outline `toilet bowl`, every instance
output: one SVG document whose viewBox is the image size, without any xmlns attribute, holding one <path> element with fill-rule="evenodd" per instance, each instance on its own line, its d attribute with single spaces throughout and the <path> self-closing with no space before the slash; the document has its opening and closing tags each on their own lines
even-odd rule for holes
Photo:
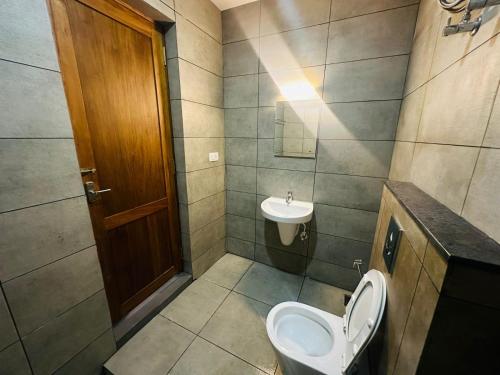
<svg viewBox="0 0 500 375">
<path fill-rule="evenodd" d="M 311 375 L 315 374 L 334 375 L 349 374 L 359 360 L 363 352 L 374 335 L 382 319 L 385 308 L 386 296 L 386 284 L 383 274 L 376 270 L 371 270 L 363 276 L 346 308 L 346 314 L 341 317 L 298 302 L 286 302 L 278 304 L 269 312 L 266 322 L 267 333 L 277 355 L 282 370 L 285 375 Z"/>
</svg>

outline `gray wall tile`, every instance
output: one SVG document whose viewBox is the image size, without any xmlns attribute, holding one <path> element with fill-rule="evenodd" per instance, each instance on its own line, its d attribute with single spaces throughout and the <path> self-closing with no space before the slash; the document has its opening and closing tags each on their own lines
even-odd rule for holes
<svg viewBox="0 0 500 375">
<path fill-rule="evenodd" d="M 261 23 L 260 27 L 261 35 L 315 25 L 328 22 L 329 18 L 330 0 L 316 0 L 313 6 L 309 0 L 261 0 Z"/>
<path fill-rule="evenodd" d="M 223 46 L 224 66 L 224 77 L 259 73 L 258 72 L 259 68 L 259 59 L 258 55 L 259 51 L 259 39 L 251 39 L 243 41 L 226 44 Z"/>
<path fill-rule="evenodd" d="M 226 138 L 225 146 L 226 150 L 226 163 L 232 165 L 255 166 L 257 161 L 257 140 L 248 138 Z"/>
<path fill-rule="evenodd" d="M 77 161 L 74 143 L 73 139 L 65 140 L 61 139 L 47 140 L 24 140 L 2 139 L 0 143 L 0 175 L 9 177 L 0 180 L 0 211 L 5 211 L 76 196 L 84 194 Z"/>
<path fill-rule="evenodd" d="M 85 197 L 80 197 L 6 213 L 0 215 L 0 230 L 3 234 L 0 239 L 0 280 L 4 282 L 10 279 L 95 244 L 87 204 Z"/>
<path fill-rule="evenodd" d="M 328 34 L 328 24 L 299 29 L 283 33 L 266 36 L 261 38 L 260 43 L 260 71 L 270 71 L 282 69 L 290 69 L 302 67 L 321 65 L 325 63 Z"/>
<path fill-rule="evenodd" d="M 226 240 L 226 250 L 230 253 L 253 260 L 254 258 L 255 247 L 255 243 L 238 239 L 237 238 L 227 237 Z"/>
<path fill-rule="evenodd" d="M 397 127 L 399 110 L 401 102 L 398 100 L 390 101 L 378 101 L 328 104 L 323 106 L 320 121 L 320 128 L 319 137 L 322 139 L 347 139 L 370 140 L 390 140 L 394 139 L 394 135 Z"/>
<path fill-rule="evenodd" d="M 258 138 L 274 138 L 275 128 L 275 107 L 260 107 L 258 110 Z"/>
<path fill-rule="evenodd" d="M 224 137 L 224 110 L 207 105 L 181 100 L 171 100 L 171 108 L 174 137 Z"/>
<path fill-rule="evenodd" d="M 225 109 L 224 112 L 225 118 L 224 116 L 225 136 L 228 137 L 234 137 L 257 138 L 257 116 L 258 108 L 239 108 L 237 109 Z"/>
<path fill-rule="evenodd" d="M 250 241 L 255 241 L 255 219 L 232 215 L 226 215 L 227 220 L 226 225 L 226 230 L 227 236 L 243 240 Z"/>
<path fill-rule="evenodd" d="M 386 178 L 388 176 L 394 142 L 390 141 L 365 141 L 343 140 L 320 140 L 317 161 L 317 172 L 348 174 L 366 176 Z"/>
<path fill-rule="evenodd" d="M 418 6 L 414 6 L 401 8 L 343 20 L 331 23 L 328 44 L 332 47 L 328 49 L 327 63 L 334 63 L 379 57 L 407 54 L 410 52 Z"/>
<path fill-rule="evenodd" d="M 256 193 L 256 168 L 252 167 L 236 166 L 226 165 L 226 188 L 229 190 L 233 190 L 243 192 L 252 193 Z"/>
<path fill-rule="evenodd" d="M 50 322 L 23 339 L 24 344 L 32 366 L 35 373 L 51 373 L 57 369 L 79 352 L 89 343 L 111 327 L 106 298 L 104 291 L 101 291 Z"/>
<path fill-rule="evenodd" d="M 313 279 L 339 287 L 350 291 L 354 291 L 361 278 L 356 270 L 321 261 L 312 258 L 308 263 L 306 275 Z"/>
<path fill-rule="evenodd" d="M 19 339 L 16 329 L 2 291 L 0 289 L 0 331 L 3 333 L 0 337 L 0 351 L 1 351 Z"/>
<path fill-rule="evenodd" d="M 500 232 L 497 225 L 500 221 L 500 196 L 499 192 L 500 180 L 500 149 L 482 149 L 479 156 L 467 197 L 463 211 L 463 216 L 473 224 L 480 228 L 487 234 L 500 243 Z"/>
<path fill-rule="evenodd" d="M 210 0 L 182 0 L 175 2 L 175 11 L 179 13 L 192 22 L 207 33 L 220 42 L 222 41 L 222 33 L 221 12 Z"/>
<path fill-rule="evenodd" d="M 256 107 L 258 99 L 258 75 L 249 75 L 247 76 L 243 76 L 224 78 L 224 108 Z"/>
<path fill-rule="evenodd" d="M 178 59 L 179 69 L 179 78 L 181 82 L 180 89 L 180 97 L 172 94 L 172 99 L 184 99 L 221 108 L 223 103 L 223 79 L 216 75 L 200 68 L 186 61 Z M 168 67 L 170 73 L 170 64 Z M 175 76 L 171 79 L 174 80 Z"/>
<path fill-rule="evenodd" d="M 251 218 L 255 218 L 256 206 L 256 195 L 254 194 L 244 193 L 235 191 L 227 190 L 226 193 L 226 213 Z"/>
<path fill-rule="evenodd" d="M 223 42 L 226 43 L 248 39 L 259 36 L 260 2 L 252 2 L 250 3 L 223 11 L 222 14 Z"/>
<path fill-rule="evenodd" d="M 313 226 L 313 230 L 322 233 L 371 243 L 375 230 L 378 213 L 347 208 L 323 205 L 324 204 L 315 204 L 315 212 Z"/>
<path fill-rule="evenodd" d="M 394 57 L 387 57 L 378 59 L 327 65 L 326 69 L 324 98 L 326 103 L 371 100 L 383 100 L 398 99 L 402 98 L 403 89 L 408 61 L 408 56 L 398 56 Z"/>
<path fill-rule="evenodd" d="M 315 178 L 314 195 L 314 202 L 345 207 L 377 212 L 379 208 L 383 185 L 385 180 L 376 178 L 355 176 L 330 174 L 317 173 Z"/>
<path fill-rule="evenodd" d="M 9 138 L 28 138 L 41 137 L 48 138 L 52 137 L 65 138 L 72 138 L 73 134 L 66 103 L 60 73 L 4 61 L 0 61 L 0 84 L 3 94 L 0 100 L 0 117 L 3 125 L 0 131 L 0 137 Z"/>
<path fill-rule="evenodd" d="M 174 144 L 177 170 L 181 172 L 189 172 L 224 165 L 225 161 L 225 155 L 224 138 L 174 138 Z M 219 152 L 219 161 L 209 161 L 209 152 Z"/>
<path fill-rule="evenodd" d="M 460 213 L 465 200 L 468 186 L 473 172 L 474 166 L 480 149 L 468 147 L 417 143 L 415 147 L 411 172 L 411 180 L 415 185 L 447 206 L 456 213 Z"/>
<path fill-rule="evenodd" d="M 314 171 L 316 163 L 314 159 L 279 157 L 275 156 L 274 149 L 274 139 L 258 139 L 258 167 L 270 168 L 285 169 L 301 171 Z"/>
<path fill-rule="evenodd" d="M 16 342 L 2 351 L 0 351 L 0 372 L 3 374 L 28 375 L 33 373 L 30 368 L 24 351 L 20 342 Z"/>
<path fill-rule="evenodd" d="M 261 221 L 260 220 L 256 222 L 256 237 L 255 239 L 256 243 L 270 247 L 290 253 L 306 256 L 307 254 L 307 241 L 302 241 L 299 236 L 296 236 L 292 244 L 288 246 L 283 245 L 280 240 L 278 228 L 277 223 L 269 220 Z"/>
<path fill-rule="evenodd" d="M 283 270 L 287 272 L 301 275 L 305 274 L 306 266 L 306 262 L 307 258 L 301 255 L 293 254 L 269 247 L 264 246 L 256 243 L 255 254 L 255 260 L 258 262 L 263 263 L 276 268 Z"/>
<path fill-rule="evenodd" d="M 182 203 L 193 203 L 199 200 L 223 191 L 225 187 L 224 184 L 224 166 L 217 166 L 219 167 L 209 168 L 187 173 L 185 174 L 187 194 L 186 200 L 182 199 L 182 194 L 179 198 Z"/>
<path fill-rule="evenodd" d="M 371 249 L 371 244 L 369 243 L 317 233 L 313 231 L 311 234 L 309 242 L 308 257 L 348 268 L 352 268 L 355 259 L 359 259 L 363 260 L 362 269 L 365 273 L 368 269 L 368 264 L 370 259 Z"/>
<path fill-rule="evenodd" d="M 311 201 L 313 192 L 314 173 L 310 172 L 262 168 L 258 168 L 257 173 L 257 193 L 261 195 L 284 197 L 288 191 L 292 191 L 295 199 L 300 200 Z"/>
<path fill-rule="evenodd" d="M 2 11 L 0 15 L 0 58 L 54 70 L 59 70 L 59 66 L 48 13 L 45 1 L 17 0 L 4 0 L 2 6 Z"/>
<path fill-rule="evenodd" d="M 351 0 L 332 0 L 331 11 L 331 19 L 334 20 L 342 19 L 376 12 L 388 9 L 400 7 L 412 4 L 418 4 L 418 0 L 380 0 L 376 1 L 368 0 L 357 0 L 354 2 Z"/>
<path fill-rule="evenodd" d="M 116 346 L 112 330 L 110 329 L 103 334 L 63 366 L 54 373 L 58 375 L 70 375 L 79 374 L 100 375 L 102 372 L 103 363 L 116 351 Z"/>
<path fill-rule="evenodd" d="M 277 101 L 289 100 L 284 95 L 286 95 L 287 85 L 291 82 L 300 82 L 315 92 L 314 96 L 301 98 L 301 99 L 316 99 L 316 96 L 320 98 L 323 88 L 324 66 L 320 66 L 316 67 L 312 67 L 299 69 L 285 70 L 274 72 L 272 74 L 266 73 L 259 74 L 259 106 L 275 106 Z M 298 94 L 295 92 L 291 92 L 289 95 L 296 95 Z M 281 89 L 286 92 L 283 94 Z"/>
<path fill-rule="evenodd" d="M 4 288 L 14 318 L 21 336 L 25 336 L 92 295 L 103 288 L 103 282 L 98 259 L 96 247 L 92 247 L 5 283 Z M 57 288 L 57 293 L 54 293 L 54 288 Z"/>
</svg>

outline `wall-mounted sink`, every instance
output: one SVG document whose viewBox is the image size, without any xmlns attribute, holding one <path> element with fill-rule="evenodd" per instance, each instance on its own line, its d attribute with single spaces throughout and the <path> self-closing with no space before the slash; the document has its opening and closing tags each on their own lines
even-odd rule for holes
<svg viewBox="0 0 500 375">
<path fill-rule="evenodd" d="M 299 224 L 304 224 L 311 221 L 313 212 L 313 203 L 309 202 L 283 199 L 285 198 L 270 197 L 263 201 L 261 205 L 261 211 L 263 216 L 268 219 L 277 222 L 281 241 L 283 245 L 287 246 L 292 243 L 299 230 Z"/>
</svg>

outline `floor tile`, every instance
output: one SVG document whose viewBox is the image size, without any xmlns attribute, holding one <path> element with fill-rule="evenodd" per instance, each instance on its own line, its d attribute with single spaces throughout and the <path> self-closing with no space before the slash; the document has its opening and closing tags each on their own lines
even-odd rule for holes
<svg viewBox="0 0 500 375">
<path fill-rule="evenodd" d="M 226 254 L 207 271 L 202 277 L 203 278 L 226 288 L 232 289 L 238 282 L 251 265 L 253 262 L 247 259 L 231 254 Z"/>
<path fill-rule="evenodd" d="M 194 333 L 198 333 L 220 305 L 228 294 L 229 290 L 221 287 L 209 281 L 200 279 L 194 282 L 179 295 L 175 300 L 165 307 L 165 308 L 160 314 Z"/>
<path fill-rule="evenodd" d="M 157 375 L 155 374 L 163 375 L 167 373 L 194 339 L 195 335 L 161 316 L 157 316 L 140 331 L 105 364 L 106 369 L 113 374 L 120 375 L 133 375 L 140 374 Z"/>
<path fill-rule="evenodd" d="M 265 304 L 232 292 L 231 293 L 200 333 L 200 336 L 252 364 L 262 370 L 270 374 L 274 373 L 277 363 L 272 346 L 268 338 L 265 324 L 267 315 L 271 307 Z"/>
<path fill-rule="evenodd" d="M 240 293 L 268 304 L 273 305 L 287 301 L 296 301 L 298 297 L 304 277 L 284 272 L 268 266 L 259 263 L 255 263 L 236 286 L 234 290 Z"/>
<path fill-rule="evenodd" d="M 170 373 L 172 375 L 232 375 L 236 374 L 241 375 L 261 375 L 265 374 L 256 368 L 205 340 L 198 336 L 192 344 L 179 360 Z"/>
<path fill-rule="evenodd" d="M 345 315 L 344 294 L 351 295 L 351 292 L 307 278 L 306 278 L 299 297 L 299 302 L 301 302 L 339 316 Z"/>
</svg>

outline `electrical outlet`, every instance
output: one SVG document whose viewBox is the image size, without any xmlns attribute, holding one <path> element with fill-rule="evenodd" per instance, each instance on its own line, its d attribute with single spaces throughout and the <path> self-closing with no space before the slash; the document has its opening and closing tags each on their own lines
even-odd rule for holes
<svg viewBox="0 0 500 375">
<path fill-rule="evenodd" d="M 212 152 L 210 153 L 209 154 L 209 161 L 214 162 L 219 160 L 219 153 L 217 152 Z"/>
</svg>

